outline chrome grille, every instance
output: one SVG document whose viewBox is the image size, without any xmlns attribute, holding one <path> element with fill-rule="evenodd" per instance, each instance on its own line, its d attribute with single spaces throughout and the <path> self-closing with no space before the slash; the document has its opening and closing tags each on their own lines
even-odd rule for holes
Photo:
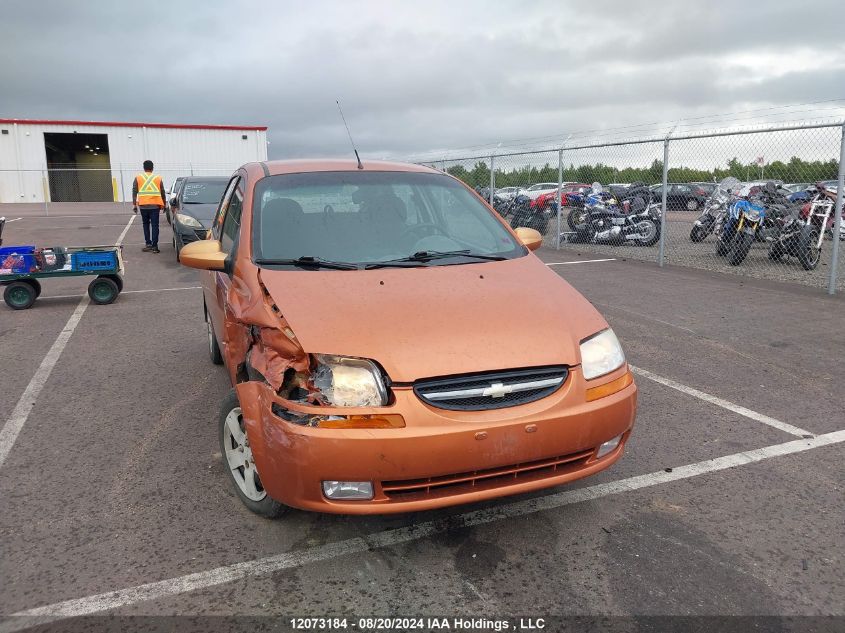
<svg viewBox="0 0 845 633">
<path fill-rule="evenodd" d="M 516 406 L 541 399 L 553 393 L 564 384 L 568 375 L 568 368 L 564 366 L 547 367 L 483 373 L 422 380 L 415 383 L 413 389 L 417 396 L 429 405 L 439 408 L 451 410 L 488 410 Z"/>
</svg>

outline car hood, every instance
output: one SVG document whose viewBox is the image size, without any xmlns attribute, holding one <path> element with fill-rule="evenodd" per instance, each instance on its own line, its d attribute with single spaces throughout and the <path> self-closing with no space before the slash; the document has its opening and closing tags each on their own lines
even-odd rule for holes
<svg viewBox="0 0 845 633">
<path fill-rule="evenodd" d="M 347 271 L 284 271 L 261 269 L 261 279 L 306 352 L 369 358 L 381 364 L 393 382 L 412 382 L 420 378 L 558 364 L 576 365 L 580 363 L 579 341 L 608 326 L 605 321 L 584 297 L 531 253 L 515 260 L 444 266 Z"/>
<path fill-rule="evenodd" d="M 200 221 L 204 228 L 209 228 L 216 214 L 218 204 L 214 203 L 209 204 L 197 203 L 187 203 L 182 205 L 178 212 L 187 215 L 191 216 Z"/>
</svg>

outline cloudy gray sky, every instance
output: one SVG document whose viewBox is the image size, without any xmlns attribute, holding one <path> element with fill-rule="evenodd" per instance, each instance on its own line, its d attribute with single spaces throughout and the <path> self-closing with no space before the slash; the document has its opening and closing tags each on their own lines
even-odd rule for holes
<svg viewBox="0 0 845 633">
<path fill-rule="evenodd" d="M 841 0 L 742 2 L 633 2 L 629 1 L 551 2 L 438 1 L 250 2 L 195 0 L 162 2 L 6 0 L 0 6 L 0 117 L 269 125 L 270 158 L 346 154 L 348 141 L 334 102 L 340 98 L 353 134 L 364 155 L 408 157 L 450 150 L 549 144 L 568 137 L 639 136 L 659 129 L 649 123 L 687 119 L 684 130 L 845 115 L 845 41 Z M 734 117 L 705 117 L 736 111 Z"/>
</svg>

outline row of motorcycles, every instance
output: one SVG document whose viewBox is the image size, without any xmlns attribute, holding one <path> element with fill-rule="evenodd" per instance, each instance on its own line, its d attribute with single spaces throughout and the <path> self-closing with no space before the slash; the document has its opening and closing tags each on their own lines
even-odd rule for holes
<svg viewBox="0 0 845 633">
<path fill-rule="evenodd" d="M 659 240 L 661 227 L 661 206 L 652 202 L 650 189 L 643 182 L 636 182 L 627 187 L 610 187 L 607 191 L 596 181 L 588 192 L 578 197 L 578 205 L 571 209 L 566 220 L 571 231 L 560 234 L 563 242 L 652 246 Z M 527 195 L 517 195 L 510 199 L 493 199 L 493 206 L 504 219 L 510 217 L 511 227 L 532 227 L 545 236 L 552 217 L 556 217 L 556 209 L 554 205 L 537 206 Z"/>
<path fill-rule="evenodd" d="M 825 232 L 832 228 L 836 195 L 820 183 L 815 186 L 810 201 L 793 203 L 788 198 L 793 193 L 769 181 L 757 191 L 746 191 L 738 178 L 728 177 L 721 181 L 706 202 L 701 214 L 691 229 L 690 238 L 693 242 L 701 242 L 712 233 L 717 236 L 716 255 L 726 257 L 729 264 L 736 266 L 744 262 L 755 240 L 768 243 L 768 257 L 775 262 L 787 256 L 796 258 L 805 270 L 814 270 L 819 264 Z"/>
</svg>

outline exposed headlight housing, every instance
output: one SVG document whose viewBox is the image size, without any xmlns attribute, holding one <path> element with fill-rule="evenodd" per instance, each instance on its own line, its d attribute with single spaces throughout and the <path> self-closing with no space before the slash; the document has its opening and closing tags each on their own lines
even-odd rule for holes
<svg viewBox="0 0 845 633">
<path fill-rule="evenodd" d="M 387 390 L 379 368 L 370 360 L 358 358 L 319 354 L 315 356 L 317 366 L 312 375 L 313 384 L 323 396 L 330 406 L 345 407 L 369 407 L 384 406 L 388 404 Z"/>
<path fill-rule="evenodd" d="M 621 367 L 625 362 L 625 356 L 618 339 L 612 329 L 606 329 L 584 340 L 580 344 L 582 371 L 585 379 L 589 380 L 604 375 Z"/>
<path fill-rule="evenodd" d="M 181 213 L 175 213 L 175 218 L 178 223 L 190 228 L 194 228 L 199 229 L 203 228 L 202 224 L 195 218 L 189 215 Z"/>
</svg>

